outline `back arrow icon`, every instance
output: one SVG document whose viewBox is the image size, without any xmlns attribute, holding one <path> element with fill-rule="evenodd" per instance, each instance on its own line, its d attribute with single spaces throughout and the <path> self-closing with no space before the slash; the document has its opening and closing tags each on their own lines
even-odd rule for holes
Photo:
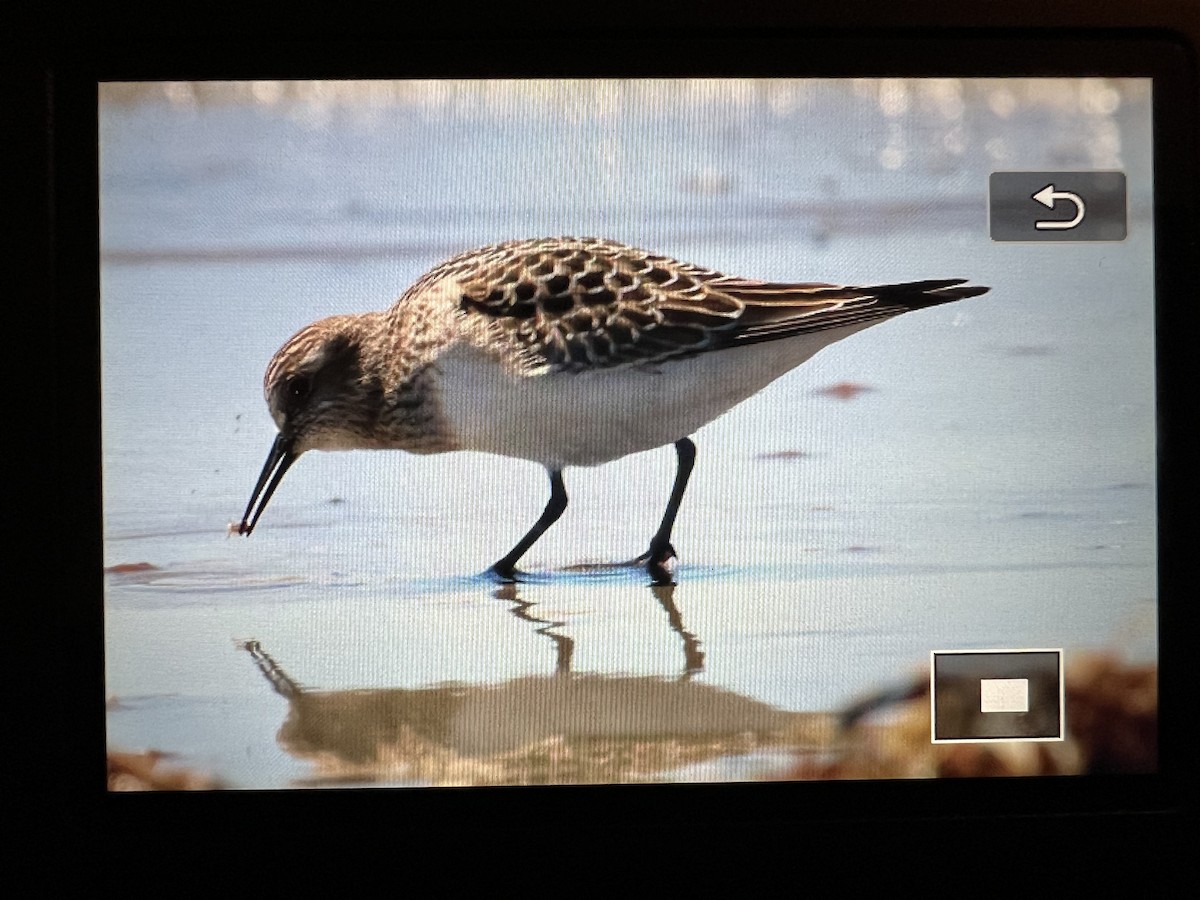
<svg viewBox="0 0 1200 900">
<path fill-rule="evenodd" d="M 1075 204 L 1077 210 L 1074 218 L 1067 220 L 1041 220 L 1035 221 L 1035 228 L 1041 230 L 1053 229 L 1062 230 L 1074 228 L 1082 222 L 1085 214 L 1085 205 L 1081 197 L 1074 193 L 1063 191 L 1056 191 L 1053 182 L 1031 196 L 1032 199 L 1051 209 L 1055 206 L 1055 202 L 1060 199 L 1068 200 Z"/>
</svg>

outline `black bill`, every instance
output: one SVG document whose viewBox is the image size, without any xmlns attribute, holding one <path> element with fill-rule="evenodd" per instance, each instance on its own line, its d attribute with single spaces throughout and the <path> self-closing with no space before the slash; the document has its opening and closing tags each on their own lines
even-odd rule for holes
<svg viewBox="0 0 1200 900">
<path fill-rule="evenodd" d="M 299 456 L 291 451 L 292 441 L 281 433 L 277 437 L 273 444 L 238 529 L 238 534 L 249 536 L 270 499 L 288 469 Z"/>
</svg>

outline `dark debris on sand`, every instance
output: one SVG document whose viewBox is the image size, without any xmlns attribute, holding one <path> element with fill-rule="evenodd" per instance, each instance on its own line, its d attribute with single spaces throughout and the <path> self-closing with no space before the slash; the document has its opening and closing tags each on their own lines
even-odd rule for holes
<svg viewBox="0 0 1200 900">
<path fill-rule="evenodd" d="M 887 715 L 864 715 L 847 723 L 833 750 L 799 756 L 796 763 L 780 777 L 787 780 L 805 780 L 1052 775 L 1153 772 L 1157 765 L 1157 666 L 1153 664 L 1129 664 L 1105 653 L 1078 656 L 1067 668 L 1065 679 L 1066 739 L 1060 742 L 997 741 L 984 743 L 932 744 L 928 678 L 914 679 L 907 691 L 894 692 L 874 708 Z M 866 709 L 874 705 L 868 702 L 856 705 Z"/>
</svg>

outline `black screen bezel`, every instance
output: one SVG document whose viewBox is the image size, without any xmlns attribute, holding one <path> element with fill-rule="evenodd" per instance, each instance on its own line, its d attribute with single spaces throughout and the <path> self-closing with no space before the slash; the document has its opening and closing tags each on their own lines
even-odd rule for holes
<svg viewBox="0 0 1200 900">
<path fill-rule="evenodd" d="M 50 75 L 53 286 L 57 332 L 71 352 L 66 375 L 76 386 L 57 407 L 69 429 L 59 447 L 77 463 L 58 467 L 59 508 L 71 511 L 73 545 L 63 560 L 56 608 L 65 656 L 80 670 L 60 699 L 60 714 L 80 752 L 70 815 L 88 828 L 134 833 L 174 828 L 195 832 L 199 820 L 224 833 L 258 833 L 264 804 L 278 820 L 386 822 L 392 831 L 456 830 L 463 821 L 481 833 L 526 833 L 550 823 L 587 816 L 587 827 L 605 832 L 630 826 L 764 828 L 815 824 L 856 829 L 869 822 L 899 824 L 1172 814 L 1180 809 L 1193 781 L 1178 719 L 1195 696 L 1186 679 L 1190 569 L 1187 509 L 1190 456 L 1184 441 L 1189 419 L 1186 373 L 1197 279 L 1196 191 L 1197 167 L 1195 64 L 1187 44 L 1171 33 L 1126 31 L 1097 33 L 982 32 L 848 33 L 818 36 L 741 35 L 731 38 L 696 35 L 626 41 L 619 56 L 608 51 L 604 40 L 557 44 L 508 38 L 486 39 L 330 44 L 199 43 L 94 47 L 53 64 Z M 235 792 L 166 796 L 109 794 L 104 788 L 103 601 L 99 475 L 99 272 L 96 159 L 96 87 L 101 81 L 317 78 L 770 76 L 775 77 L 1069 77 L 1090 76 L 1153 78 L 1159 441 L 1160 772 L 1154 775 L 971 780 L 524 788 Z"/>
</svg>

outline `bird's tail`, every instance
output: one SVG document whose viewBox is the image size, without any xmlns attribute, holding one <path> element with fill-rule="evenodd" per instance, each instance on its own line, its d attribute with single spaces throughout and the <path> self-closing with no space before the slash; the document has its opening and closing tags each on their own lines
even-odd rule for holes
<svg viewBox="0 0 1200 900">
<path fill-rule="evenodd" d="M 920 309 L 981 295 L 988 292 L 990 288 L 986 286 L 966 284 L 966 279 L 943 279 L 856 288 L 863 293 L 876 297 L 880 307 L 894 306 L 901 307 L 906 311 Z"/>
</svg>

